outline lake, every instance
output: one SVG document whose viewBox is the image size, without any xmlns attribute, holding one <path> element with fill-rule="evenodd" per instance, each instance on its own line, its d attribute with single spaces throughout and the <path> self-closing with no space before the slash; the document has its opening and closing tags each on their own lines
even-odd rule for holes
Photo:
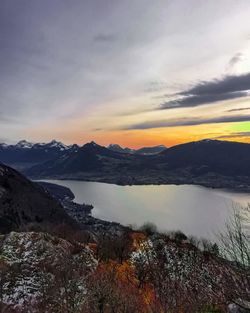
<svg viewBox="0 0 250 313">
<path fill-rule="evenodd" d="M 158 229 L 165 231 L 180 230 L 186 234 L 209 238 L 214 238 L 215 234 L 222 230 L 232 211 L 233 205 L 247 205 L 250 201 L 250 194 L 213 189 L 192 185 L 154 185 L 132 186 L 121 186 L 110 184 L 94 182 L 59 180 L 46 180 L 49 182 L 69 187 L 75 195 L 75 201 L 79 203 L 86 203 L 94 205 L 93 216 L 106 220 L 118 222 L 125 225 L 131 224 L 139 226 L 146 222 L 151 222 L 157 225 Z"/>
</svg>

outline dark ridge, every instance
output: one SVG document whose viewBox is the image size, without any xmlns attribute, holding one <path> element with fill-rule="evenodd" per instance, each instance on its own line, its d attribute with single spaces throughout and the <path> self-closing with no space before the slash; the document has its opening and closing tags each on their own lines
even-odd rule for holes
<svg viewBox="0 0 250 313">
<path fill-rule="evenodd" d="M 59 202 L 48 194 L 42 187 L 26 178 L 15 170 L 0 163 L 0 233 L 6 233 L 20 228 L 31 223 L 37 223 L 43 225 L 51 224 L 52 225 L 67 224 L 72 227 L 78 227 L 77 223 L 71 218 L 67 214 Z"/>
</svg>

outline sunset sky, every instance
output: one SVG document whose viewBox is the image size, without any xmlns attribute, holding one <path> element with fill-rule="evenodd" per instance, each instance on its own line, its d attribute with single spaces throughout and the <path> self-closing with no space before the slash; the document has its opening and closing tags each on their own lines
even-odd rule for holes
<svg viewBox="0 0 250 313">
<path fill-rule="evenodd" d="M 184 142 L 209 138 L 250 142 L 250 0 L 214 0 L 208 1 L 188 0 L 70 0 L 0 0 L 0 141 L 12 143 L 25 138 L 30 141 L 49 141 L 54 138 L 69 144 L 76 143 L 81 144 L 93 140 L 100 144 L 118 143 L 123 146 L 136 147 L 163 144 L 169 146 Z"/>
</svg>

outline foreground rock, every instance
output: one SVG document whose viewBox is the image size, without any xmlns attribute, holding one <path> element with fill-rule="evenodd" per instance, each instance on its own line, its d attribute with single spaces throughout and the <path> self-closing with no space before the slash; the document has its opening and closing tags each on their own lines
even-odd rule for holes
<svg viewBox="0 0 250 313">
<path fill-rule="evenodd" d="M 249 312 L 249 281 L 247 280 L 248 270 L 244 271 L 239 265 L 226 260 L 213 251 L 199 249 L 187 240 L 174 240 L 165 235 L 154 235 L 149 239 L 143 240 L 136 251 L 132 255 L 132 262 L 134 265 L 141 286 L 150 284 L 153 288 L 155 293 L 154 303 L 159 306 L 158 311 L 167 312 L 177 312 L 179 307 L 185 312 L 211 312 L 212 308 L 217 307 L 218 312 L 225 312 L 228 308 L 230 312 Z"/>
<path fill-rule="evenodd" d="M 65 240 L 54 237 L 44 233 L 26 232 L 28 233 L 12 233 L 0 236 L 0 289 L 1 293 L 0 302 L 0 312 L 20 312 L 24 313 L 33 312 L 65 312 L 66 307 L 78 306 L 84 300 L 85 288 L 85 280 L 88 274 L 95 269 L 97 263 L 90 249 L 78 244 L 77 246 Z M 75 304 L 69 302 L 69 295 L 74 298 Z"/>
</svg>

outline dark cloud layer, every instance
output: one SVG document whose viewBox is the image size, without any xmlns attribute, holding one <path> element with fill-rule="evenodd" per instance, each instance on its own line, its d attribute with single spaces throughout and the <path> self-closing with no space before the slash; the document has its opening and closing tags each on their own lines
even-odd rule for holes
<svg viewBox="0 0 250 313">
<path fill-rule="evenodd" d="M 246 115 L 242 116 L 237 115 L 235 116 L 224 116 L 212 118 L 199 118 L 193 119 L 185 118 L 176 120 L 162 121 L 150 121 L 133 125 L 127 127 L 122 129 L 131 130 L 139 129 L 141 130 L 146 129 L 157 128 L 166 127 L 187 126 L 191 126 L 205 124 L 224 123 L 237 122 L 241 122 L 250 121 L 250 115 Z"/>
<path fill-rule="evenodd" d="M 244 111 L 250 110 L 250 107 L 247 107 L 243 108 L 238 108 L 227 110 L 227 112 L 231 112 Z"/>
<path fill-rule="evenodd" d="M 227 76 L 222 79 L 204 82 L 198 84 L 189 89 L 179 93 L 178 96 L 181 98 L 173 101 L 168 101 L 160 105 L 160 109 L 168 109 L 188 107 L 194 107 L 206 104 L 214 103 L 220 101 L 234 99 L 248 96 L 248 90 L 250 90 L 250 73 L 236 76 Z"/>
</svg>

